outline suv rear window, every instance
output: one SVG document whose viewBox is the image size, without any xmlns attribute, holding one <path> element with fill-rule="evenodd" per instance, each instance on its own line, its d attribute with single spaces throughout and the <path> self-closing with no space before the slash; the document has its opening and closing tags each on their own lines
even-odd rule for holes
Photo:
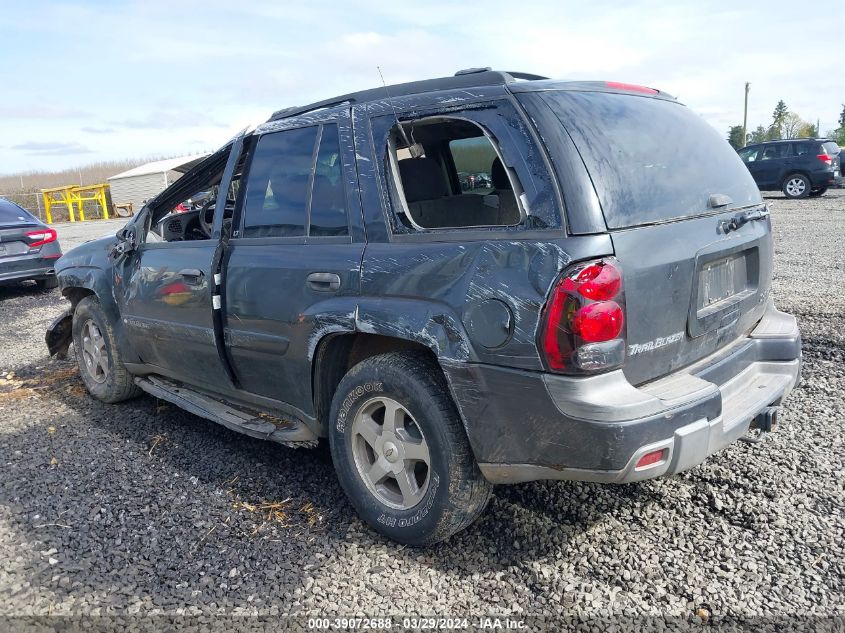
<svg viewBox="0 0 845 633">
<path fill-rule="evenodd" d="M 541 93 L 549 106 L 570 134 L 592 178 L 608 227 L 614 229 L 699 215 L 713 211 L 708 201 L 712 194 L 725 194 L 733 200 L 731 207 L 740 207 L 762 202 L 759 190 L 738 155 L 713 127 L 681 104 L 660 99 L 598 92 L 549 91 Z"/>
<path fill-rule="evenodd" d="M 830 157 L 840 153 L 839 146 L 834 142 L 828 142 L 822 143 L 822 147 Z"/>
</svg>

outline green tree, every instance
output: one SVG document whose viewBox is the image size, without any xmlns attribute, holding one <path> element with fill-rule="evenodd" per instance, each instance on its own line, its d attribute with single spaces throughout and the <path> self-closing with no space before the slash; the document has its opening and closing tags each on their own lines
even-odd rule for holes
<svg viewBox="0 0 845 633">
<path fill-rule="evenodd" d="M 735 149 L 739 149 L 745 146 L 743 135 L 743 126 L 741 125 L 730 126 L 728 133 L 728 137 L 727 139 L 730 145 Z"/>
<path fill-rule="evenodd" d="M 838 119 L 839 127 L 832 136 L 837 142 L 841 146 L 845 146 L 845 104 L 843 104 L 842 110 Z"/>
<path fill-rule="evenodd" d="M 789 113 L 787 106 L 783 100 L 779 100 L 773 112 L 772 121 L 771 125 L 769 127 L 767 137 L 769 140 L 774 139 L 783 138 L 784 126 L 786 118 Z"/>
<path fill-rule="evenodd" d="M 805 121 L 801 128 L 799 129 L 797 137 L 800 138 L 815 138 L 819 136 L 818 129 L 817 125 Z"/>
<path fill-rule="evenodd" d="M 749 143 L 759 143 L 767 140 L 768 136 L 768 131 L 763 125 L 759 125 L 754 129 L 749 136 Z"/>
</svg>

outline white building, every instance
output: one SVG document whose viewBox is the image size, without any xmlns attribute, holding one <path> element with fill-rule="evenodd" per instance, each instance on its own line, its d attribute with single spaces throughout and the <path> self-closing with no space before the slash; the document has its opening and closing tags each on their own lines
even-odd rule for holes
<svg viewBox="0 0 845 633">
<path fill-rule="evenodd" d="M 132 203 L 134 213 L 141 209 L 145 201 L 155 196 L 208 155 L 186 156 L 150 162 L 110 177 L 107 180 L 110 186 L 111 202 L 116 205 Z"/>
</svg>

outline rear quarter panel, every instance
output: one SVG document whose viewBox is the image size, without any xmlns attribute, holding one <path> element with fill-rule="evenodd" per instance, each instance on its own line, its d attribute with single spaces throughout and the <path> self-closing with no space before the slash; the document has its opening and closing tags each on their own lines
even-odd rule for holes
<svg viewBox="0 0 845 633">
<path fill-rule="evenodd" d="M 472 240 L 451 242 L 381 243 L 367 245 L 363 261 L 361 299 L 356 325 L 359 330 L 417 340 L 434 350 L 441 360 L 485 363 L 535 370 L 544 369 L 535 343 L 540 315 L 551 285 L 562 270 L 575 260 L 611 254 L 611 242 L 607 235 L 542 240 Z"/>
</svg>

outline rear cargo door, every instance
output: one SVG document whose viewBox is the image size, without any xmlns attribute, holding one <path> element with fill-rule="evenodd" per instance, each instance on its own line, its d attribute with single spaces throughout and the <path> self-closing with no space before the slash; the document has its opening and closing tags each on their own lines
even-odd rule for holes
<svg viewBox="0 0 845 633">
<path fill-rule="evenodd" d="M 635 385 L 686 366 L 728 344 L 750 331 L 762 316 L 770 292 L 772 252 L 772 242 L 768 220 L 750 222 L 725 236 L 719 227 L 737 214 L 711 216 L 616 232 L 612 234 L 615 251 L 622 265 L 625 284 L 628 347 L 624 373 Z"/>
<path fill-rule="evenodd" d="M 762 212 L 761 218 L 729 227 L 731 220 L 765 209 L 757 186 L 735 151 L 708 123 L 675 101 L 654 97 L 602 92 L 545 92 L 545 100 L 570 134 L 593 181 L 624 277 L 628 349 L 624 372 L 633 384 L 642 383 L 683 367 L 714 352 L 747 333 L 762 316 L 770 291 L 772 268 L 772 245 L 769 220 Z"/>
</svg>

